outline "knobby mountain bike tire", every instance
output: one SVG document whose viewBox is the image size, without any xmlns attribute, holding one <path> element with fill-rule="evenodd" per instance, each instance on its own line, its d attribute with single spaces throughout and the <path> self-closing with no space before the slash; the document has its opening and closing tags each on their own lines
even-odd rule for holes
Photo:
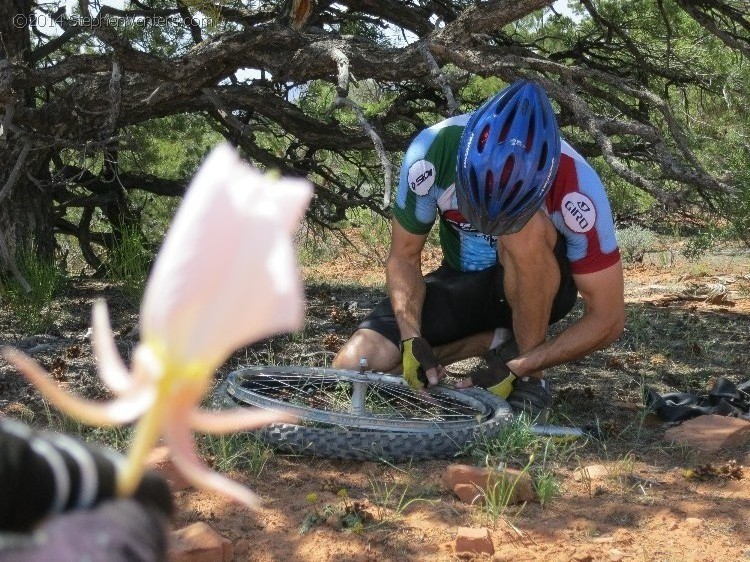
<svg viewBox="0 0 750 562">
<path fill-rule="evenodd" d="M 411 459 L 420 460 L 453 457 L 480 436 L 493 434 L 512 419 L 512 411 L 507 402 L 484 390 L 473 388 L 459 391 L 448 387 L 437 387 L 426 394 L 414 392 L 401 377 L 376 373 L 305 367 L 285 367 L 269 366 L 243 369 L 231 373 L 214 393 L 217 407 L 254 406 L 295 415 L 298 422 L 272 424 L 255 432 L 260 438 L 278 448 L 289 452 L 333 458 L 363 460 L 386 459 L 396 461 Z"/>
</svg>

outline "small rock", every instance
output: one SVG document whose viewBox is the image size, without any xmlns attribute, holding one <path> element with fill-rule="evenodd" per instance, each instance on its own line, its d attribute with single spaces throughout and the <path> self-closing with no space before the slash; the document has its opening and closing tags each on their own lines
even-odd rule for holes
<svg viewBox="0 0 750 562">
<path fill-rule="evenodd" d="M 154 447 L 147 457 L 145 463 L 147 469 L 154 470 L 162 474 L 166 480 L 172 492 L 178 492 L 191 487 L 191 485 L 175 467 L 168 447 L 164 446 Z"/>
<path fill-rule="evenodd" d="M 447 488 L 454 491 L 463 501 L 470 496 L 470 501 L 467 503 L 472 503 L 477 493 L 482 494 L 481 490 L 489 491 L 496 488 L 504 480 L 513 489 L 507 503 L 511 504 L 534 500 L 534 492 L 531 478 L 528 473 L 508 468 L 501 471 L 467 465 L 455 464 L 448 466 L 443 475 L 443 481 Z M 470 486 L 460 488 L 461 494 L 456 490 L 456 485 L 466 485 Z"/>
<path fill-rule="evenodd" d="M 494 555 L 494 547 L 488 528 L 482 528 L 477 529 L 473 528 L 461 527 L 458 529 L 455 546 L 455 551 L 458 556 L 469 554 L 485 554 Z"/>
<path fill-rule="evenodd" d="M 610 543 L 614 542 L 614 537 L 610 536 L 604 536 L 602 537 L 598 537 L 593 539 L 592 542 L 597 544 Z"/>
<path fill-rule="evenodd" d="M 251 543 L 246 539 L 239 539 L 234 546 L 233 552 L 237 557 L 242 558 L 246 556 L 250 551 L 251 547 Z"/>
<path fill-rule="evenodd" d="M 231 562 L 233 558 L 233 549 L 231 541 L 218 533 L 209 525 L 203 522 L 198 522 L 172 533 L 170 542 L 169 557 L 170 562 Z"/>
<path fill-rule="evenodd" d="M 342 522 L 341 517 L 335 514 L 332 514 L 326 519 L 325 523 L 329 526 L 338 531 L 342 530 L 343 526 Z"/>
<path fill-rule="evenodd" d="M 455 484 L 457 485 L 452 489 L 462 502 L 468 504 L 474 504 L 483 505 L 485 502 L 485 493 L 472 484 Z"/>
<path fill-rule="evenodd" d="M 578 562 L 591 562 L 593 561 L 593 557 L 590 553 L 584 552 L 579 553 L 577 552 L 572 554 L 572 559 Z"/>
<path fill-rule="evenodd" d="M 614 562 L 618 562 L 622 560 L 625 556 L 625 554 L 623 551 L 616 549 L 611 549 L 609 552 L 609 559 Z"/>
<path fill-rule="evenodd" d="M 713 453 L 723 449 L 737 447 L 750 442 L 750 422 L 741 419 L 710 414 L 712 415 L 702 415 L 686 421 L 675 427 L 670 428 L 664 432 L 664 439 L 671 442 L 682 443 L 707 453 Z"/>
<path fill-rule="evenodd" d="M 675 521 L 671 521 L 671 522 L 667 524 L 666 529 L 668 531 L 675 531 L 678 527 L 678 523 Z"/>
<path fill-rule="evenodd" d="M 687 526 L 692 527 L 697 527 L 702 525 L 703 523 L 703 519 L 693 517 L 689 517 L 684 520 L 684 521 Z"/>
<path fill-rule="evenodd" d="M 609 470 L 605 465 L 597 464 L 595 465 L 591 465 L 581 468 L 575 469 L 573 476 L 574 481 L 578 482 L 583 481 L 595 481 L 607 478 L 610 474 Z"/>
</svg>

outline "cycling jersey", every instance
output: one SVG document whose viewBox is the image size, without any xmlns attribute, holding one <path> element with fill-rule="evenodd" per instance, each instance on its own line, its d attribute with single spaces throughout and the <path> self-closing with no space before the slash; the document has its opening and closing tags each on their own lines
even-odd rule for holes
<svg viewBox="0 0 750 562">
<path fill-rule="evenodd" d="M 497 237 L 480 233 L 459 213 L 455 190 L 457 153 L 460 139 L 470 114 L 450 118 L 422 131 L 411 144 L 405 155 L 393 209 L 394 216 L 401 226 L 410 233 L 422 235 L 428 234 L 439 214 L 439 236 L 446 263 L 454 269 L 462 271 L 478 271 L 493 266 L 497 260 L 496 245 Z M 579 274 L 598 272 L 617 263 L 620 258 L 615 236 L 613 218 L 604 187 L 594 169 L 566 141 L 562 140 L 560 162 L 557 173 L 543 207 L 556 228 L 565 238 L 572 273 Z"/>
</svg>

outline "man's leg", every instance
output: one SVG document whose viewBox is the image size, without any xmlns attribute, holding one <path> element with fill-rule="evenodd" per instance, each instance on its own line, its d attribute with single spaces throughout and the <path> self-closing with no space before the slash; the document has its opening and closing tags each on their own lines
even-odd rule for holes
<svg viewBox="0 0 750 562">
<path fill-rule="evenodd" d="M 401 369 L 401 358 L 399 350 L 388 338 L 373 330 L 362 328 L 357 330 L 339 351 L 333 361 L 332 366 L 338 369 L 359 369 L 359 362 L 362 357 L 368 358 L 368 370 L 398 373 Z M 443 345 L 434 348 L 435 355 L 440 364 L 447 365 L 467 358 L 483 356 L 489 349 L 495 332 L 487 331 Z"/>
<path fill-rule="evenodd" d="M 422 314 L 422 334 L 431 344 L 439 362 L 444 366 L 459 360 L 484 355 L 490 347 L 497 315 L 495 307 L 488 305 L 488 295 L 493 293 L 497 273 L 494 269 L 469 273 L 458 272 L 444 266 L 426 276 L 426 294 Z M 358 369 L 360 359 L 366 356 L 369 368 L 386 372 L 400 372 L 401 358 L 398 346 L 400 335 L 397 323 L 389 301 L 385 299 L 378 304 L 344 345 L 334 359 L 333 366 L 337 368 Z"/>
<path fill-rule="evenodd" d="M 338 352 L 332 363 L 333 368 L 358 370 L 360 358 L 366 358 L 368 363 L 368 370 L 387 372 L 393 372 L 400 369 L 401 359 L 400 352 L 397 346 L 389 339 L 375 330 L 364 328 L 359 328 Z"/>
<path fill-rule="evenodd" d="M 493 340 L 494 335 L 494 331 L 486 331 L 463 338 L 434 348 L 435 356 L 441 364 L 447 366 L 458 361 L 474 357 L 480 357 L 485 355 L 488 351 Z"/>
</svg>

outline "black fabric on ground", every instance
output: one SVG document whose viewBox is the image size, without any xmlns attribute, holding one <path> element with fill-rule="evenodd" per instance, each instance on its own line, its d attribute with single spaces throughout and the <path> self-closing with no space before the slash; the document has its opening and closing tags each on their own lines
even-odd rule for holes
<svg viewBox="0 0 750 562">
<path fill-rule="evenodd" d="M 715 382 L 712 388 L 705 397 L 687 393 L 669 393 L 660 395 L 646 386 L 644 392 L 644 401 L 647 407 L 665 421 L 674 422 L 682 421 L 706 414 L 714 414 L 740 418 L 750 421 L 750 380 L 736 385 L 726 378 L 720 377 Z"/>
<path fill-rule="evenodd" d="M 157 509 L 145 506 L 134 500 L 107 500 L 94 510 L 78 510 L 52 519 L 32 535 L 0 534 L 0 562 L 164 562 L 167 558 L 167 520 Z"/>
</svg>

